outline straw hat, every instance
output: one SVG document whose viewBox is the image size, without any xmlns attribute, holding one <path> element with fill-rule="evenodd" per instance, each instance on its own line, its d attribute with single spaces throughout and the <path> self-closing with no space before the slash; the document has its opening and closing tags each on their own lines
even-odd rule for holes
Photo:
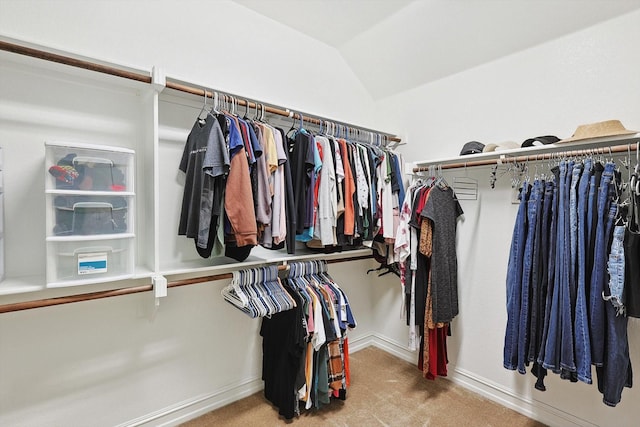
<svg viewBox="0 0 640 427">
<path fill-rule="evenodd" d="M 606 121 L 598 122 L 590 124 L 579 125 L 573 135 L 569 138 L 558 141 L 559 143 L 609 136 L 623 135 L 628 134 L 635 134 L 637 131 L 626 129 L 619 120 L 608 120 Z"/>
</svg>

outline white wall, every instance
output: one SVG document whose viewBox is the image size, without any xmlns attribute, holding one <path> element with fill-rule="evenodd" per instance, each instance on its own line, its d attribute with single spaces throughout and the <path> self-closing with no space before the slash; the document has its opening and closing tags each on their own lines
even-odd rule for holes
<svg viewBox="0 0 640 427">
<path fill-rule="evenodd" d="M 0 0 L 0 35 L 14 38 L 101 60 L 147 70 L 154 66 L 162 68 L 168 76 L 286 107 L 366 126 L 371 118 L 371 98 L 337 51 L 299 32 L 293 30 L 231 1 L 219 0 L 212 1 L 198 0 L 175 1 L 171 0 L 98 0 L 94 1 L 72 0 L 48 1 L 30 0 L 22 1 Z"/>
<path fill-rule="evenodd" d="M 637 75 L 640 63 L 633 40 L 640 40 L 640 12 L 635 12 L 588 29 L 379 101 L 379 126 L 393 126 L 409 144 L 400 148 L 406 159 L 423 160 L 457 156 L 464 142 L 476 140 L 486 143 L 510 140 L 521 142 L 530 137 L 549 134 L 569 137 L 579 124 L 617 118 L 630 129 L 640 130 L 640 80 Z M 621 403 L 614 409 L 604 406 L 595 385 L 573 384 L 561 381 L 553 374 L 547 381 L 547 391 L 543 393 L 533 390 L 534 377 L 530 374 L 523 376 L 502 367 L 502 351 L 506 321 L 505 296 L 505 281 L 508 252 L 517 206 L 510 203 L 512 193 L 508 177 L 501 178 L 495 190 L 489 189 L 489 168 L 469 169 L 469 176 L 478 179 L 480 192 L 478 201 L 461 201 L 466 216 L 459 226 L 458 252 L 460 269 L 459 290 L 461 315 L 453 322 L 453 337 L 449 342 L 449 356 L 455 379 L 494 395 L 498 399 L 553 424 L 637 425 L 639 388 L 624 389 Z M 406 329 L 401 322 L 380 316 L 376 329 L 395 342 L 406 342 Z M 631 318 L 629 329 L 632 363 L 640 367 L 640 321 Z M 463 169 L 446 173 L 451 183 L 454 176 L 464 175 Z M 384 296 L 390 303 L 399 297 Z"/>
</svg>

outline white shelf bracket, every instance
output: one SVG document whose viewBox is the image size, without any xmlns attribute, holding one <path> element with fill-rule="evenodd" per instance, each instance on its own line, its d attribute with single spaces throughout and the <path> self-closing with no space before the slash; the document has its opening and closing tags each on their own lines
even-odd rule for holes
<svg viewBox="0 0 640 427">
<path fill-rule="evenodd" d="M 155 305 L 159 307 L 159 299 L 167 296 L 167 280 L 165 276 L 160 275 L 156 275 L 152 277 L 152 281 L 155 300 Z"/>
<path fill-rule="evenodd" d="M 151 84 L 158 93 L 162 92 L 166 86 L 166 75 L 162 69 L 156 66 L 153 66 L 152 71 L 152 80 Z"/>
</svg>

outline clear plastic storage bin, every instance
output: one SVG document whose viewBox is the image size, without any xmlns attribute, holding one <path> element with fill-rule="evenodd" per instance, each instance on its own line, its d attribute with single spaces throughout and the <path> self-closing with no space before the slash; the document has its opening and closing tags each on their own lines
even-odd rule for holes
<svg viewBox="0 0 640 427">
<path fill-rule="evenodd" d="M 128 233 L 133 233 L 131 214 L 133 210 L 133 198 L 128 196 L 79 195 L 55 194 L 47 194 L 48 204 L 51 208 L 50 222 L 47 227 L 47 235 L 52 236 L 93 235 Z"/>
<path fill-rule="evenodd" d="M 47 176 L 46 189 L 110 192 L 134 192 L 134 151 L 117 147 L 112 147 L 84 145 L 74 145 L 61 142 L 47 142 L 46 159 Z"/>
<path fill-rule="evenodd" d="M 49 287 L 70 286 L 116 280 L 132 277 L 133 273 L 133 249 L 134 237 L 117 239 L 73 241 L 47 241 L 48 258 L 47 263 L 47 283 Z"/>
</svg>

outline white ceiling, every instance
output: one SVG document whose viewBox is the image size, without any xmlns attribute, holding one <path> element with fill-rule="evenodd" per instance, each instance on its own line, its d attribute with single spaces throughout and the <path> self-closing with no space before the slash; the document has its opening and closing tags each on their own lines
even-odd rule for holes
<svg viewBox="0 0 640 427">
<path fill-rule="evenodd" d="M 313 0 L 235 0 L 235 2 L 294 29 L 337 49 L 375 100 L 410 89 L 568 34 L 640 8 L 640 0 Z"/>
</svg>

